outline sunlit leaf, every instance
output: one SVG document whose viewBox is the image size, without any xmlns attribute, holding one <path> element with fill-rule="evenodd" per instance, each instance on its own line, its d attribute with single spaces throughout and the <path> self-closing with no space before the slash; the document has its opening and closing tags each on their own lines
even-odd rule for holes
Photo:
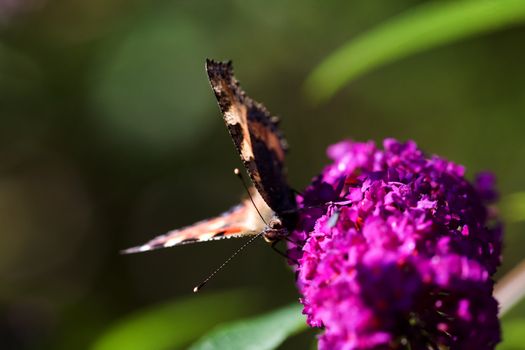
<svg viewBox="0 0 525 350">
<path fill-rule="evenodd" d="M 514 222 L 525 221 L 525 192 L 519 192 L 507 196 L 507 197 L 503 198 L 501 206 L 503 216 L 505 217 L 506 221 L 510 222 Z"/>
<path fill-rule="evenodd" d="M 525 318 L 519 318 L 515 319 L 511 319 L 507 320 L 502 323 L 503 338 L 503 342 L 498 346 L 498 350 L 517 350 L 525 348 L 523 337 L 523 333 L 525 329 Z"/>
<path fill-rule="evenodd" d="M 348 82 L 376 68 L 409 55 L 426 50 L 461 39 L 521 22 L 525 20 L 525 0 L 469 0 L 467 1 L 447 1 L 428 3 L 408 11 L 351 40 L 328 57 L 312 72 L 305 85 L 306 92 L 313 100 L 318 102 L 327 99 Z"/>
<path fill-rule="evenodd" d="M 191 350 L 220 350 L 224 349 L 233 350 L 267 350 L 274 349 L 278 346 L 288 337 L 306 328 L 305 318 L 301 313 L 301 306 L 298 304 L 294 304 L 259 317 L 236 322 L 222 326 L 213 331 L 191 347 Z"/>
<path fill-rule="evenodd" d="M 254 310 L 257 306 L 257 298 L 251 293 L 236 291 L 208 295 L 204 294 L 164 304 L 144 310 L 129 316 L 119 321 L 107 330 L 96 342 L 92 350 L 115 350 L 119 349 L 134 350 L 155 350 L 180 348 L 203 334 L 218 323 L 245 316 Z"/>
</svg>

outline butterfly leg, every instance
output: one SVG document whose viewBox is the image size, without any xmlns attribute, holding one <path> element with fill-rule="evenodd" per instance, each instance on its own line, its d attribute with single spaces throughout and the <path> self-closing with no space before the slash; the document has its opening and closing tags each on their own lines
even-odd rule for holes
<svg viewBox="0 0 525 350">
<path fill-rule="evenodd" d="M 304 242 L 298 242 L 293 240 L 286 236 L 282 237 L 282 239 L 297 246 L 301 248 L 304 246 Z"/>
<path fill-rule="evenodd" d="M 277 248 L 276 246 L 279 241 L 275 241 L 271 243 L 271 248 L 280 255 L 288 260 L 292 261 L 293 263 L 298 265 L 298 261 L 297 260 L 290 257 L 289 255 L 282 251 Z"/>
<path fill-rule="evenodd" d="M 303 194 L 303 193 L 293 188 L 291 188 L 291 190 L 295 195 L 299 195 L 302 196 Z"/>
</svg>

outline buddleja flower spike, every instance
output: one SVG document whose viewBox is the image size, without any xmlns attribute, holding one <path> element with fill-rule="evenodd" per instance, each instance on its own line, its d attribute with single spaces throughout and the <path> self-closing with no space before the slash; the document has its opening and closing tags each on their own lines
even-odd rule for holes
<svg viewBox="0 0 525 350">
<path fill-rule="evenodd" d="M 463 167 L 436 156 L 428 157 L 411 141 L 403 143 L 388 138 L 384 143 L 384 150 L 378 149 L 372 142 L 364 143 L 344 141 L 329 147 L 328 154 L 334 163 L 326 167 L 298 199 L 300 211 L 299 223 L 291 238 L 303 243 L 298 246 L 289 244 L 289 253 L 296 258 L 297 281 L 309 326 L 325 328 L 318 343 L 321 349 L 493 349 L 500 339 L 497 303 L 492 294 L 494 284 L 492 277 L 500 263 L 502 235 L 500 225 L 490 217 L 486 204 L 495 199 L 494 178 L 489 174 L 480 174 L 474 186 L 465 179 Z"/>
</svg>

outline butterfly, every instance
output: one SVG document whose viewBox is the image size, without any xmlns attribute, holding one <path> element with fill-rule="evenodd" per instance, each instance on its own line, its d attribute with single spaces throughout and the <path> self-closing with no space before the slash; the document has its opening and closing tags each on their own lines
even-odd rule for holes
<svg viewBox="0 0 525 350">
<path fill-rule="evenodd" d="M 222 62 L 206 59 L 206 71 L 225 123 L 246 170 L 254 186 L 249 189 L 251 199 L 247 199 L 217 217 L 201 221 L 189 226 L 173 230 L 155 238 L 144 244 L 124 250 L 124 253 L 141 252 L 191 243 L 252 236 L 260 236 L 273 245 L 287 236 L 296 223 L 297 207 L 294 191 L 288 186 L 284 164 L 287 147 L 287 143 L 278 126 L 279 120 L 274 116 L 261 104 L 248 97 L 233 74 L 232 61 Z"/>
</svg>

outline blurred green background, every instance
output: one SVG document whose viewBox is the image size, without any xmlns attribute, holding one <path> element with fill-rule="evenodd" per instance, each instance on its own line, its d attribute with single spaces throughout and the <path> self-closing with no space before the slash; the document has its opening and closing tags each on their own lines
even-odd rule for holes
<svg viewBox="0 0 525 350">
<path fill-rule="evenodd" d="M 198 295 L 192 295 L 191 288 L 243 243 L 235 240 L 173 248 L 146 254 L 119 256 L 119 250 L 143 242 L 160 233 L 216 214 L 236 203 L 244 191 L 231 172 L 240 162 L 222 121 L 204 71 L 204 58 L 233 59 L 236 75 L 249 94 L 282 118 L 282 127 L 292 148 L 287 161 L 291 186 L 301 190 L 326 163 L 325 147 L 343 138 L 379 141 L 386 137 L 415 140 L 423 149 L 466 165 L 470 179 L 476 171 L 490 169 L 497 175 L 502 197 L 525 190 L 525 26 L 518 24 L 412 55 L 362 75 L 322 103 L 316 105 L 304 92 L 304 83 L 315 67 L 343 43 L 423 2 L 414 0 L 350 1 L 265 1 L 27 0 L 0 1 L 0 306 L 0 343 L 2 349 L 89 349 L 117 323 L 149 307 L 165 312 L 134 331 L 138 338 L 159 338 L 161 334 L 176 333 L 184 347 L 215 324 L 297 301 L 294 276 L 283 260 L 260 240 L 242 253 Z M 525 257 L 524 222 L 516 220 L 506 225 L 505 261 L 499 276 Z M 312 331 L 287 340 L 282 348 L 297 349 L 312 343 Z M 125 348 L 117 341 L 112 348 Z"/>
</svg>

